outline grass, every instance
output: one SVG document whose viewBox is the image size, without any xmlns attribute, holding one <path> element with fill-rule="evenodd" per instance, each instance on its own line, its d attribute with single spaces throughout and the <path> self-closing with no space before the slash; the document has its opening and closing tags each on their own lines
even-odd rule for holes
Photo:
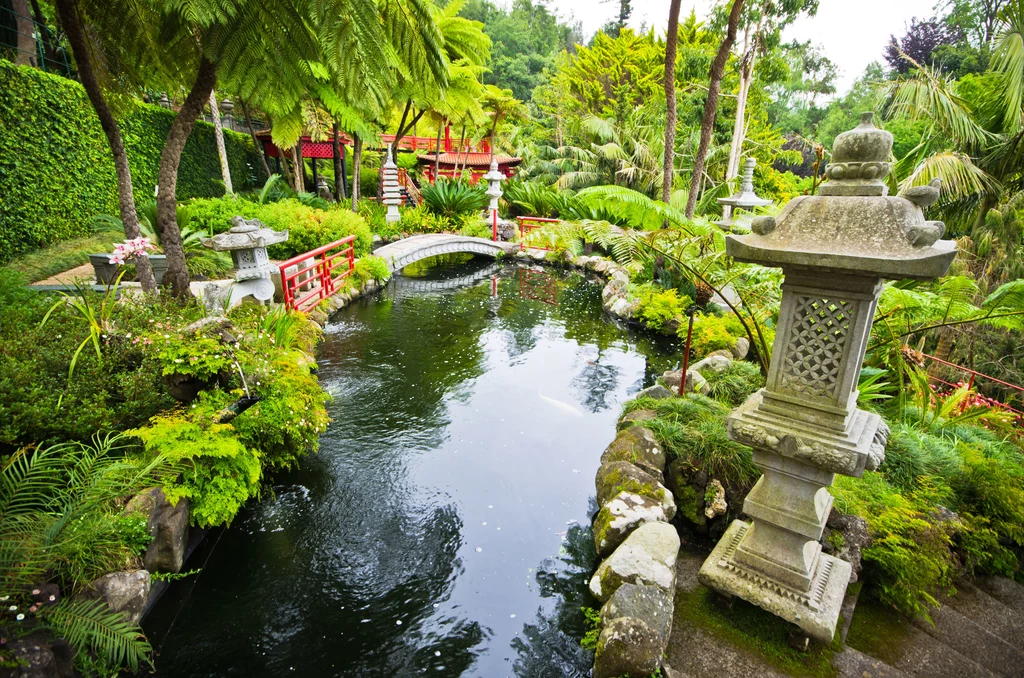
<svg viewBox="0 0 1024 678">
<path fill-rule="evenodd" d="M 838 674 L 831 663 L 833 656 L 842 649 L 838 633 L 829 646 L 805 652 L 797 651 L 788 645 L 788 636 L 792 625 L 757 607 L 738 599 L 728 609 L 716 601 L 717 594 L 704 587 L 698 587 L 694 592 L 677 591 L 674 624 L 674 629 L 697 627 L 726 642 L 749 652 L 785 673 L 795 676 L 809 676 L 817 678 L 830 678 Z"/>
<path fill-rule="evenodd" d="M 28 283 L 37 282 L 89 262 L 89 254 L 110 252 L 113 248 L 113 244 L 124 239 L 124 235 L 115 233 L 97 233 L 92 236 L 66 241 L 16 257 L 7 263 L 5 267 L 22 274 Z"/>
</svg>

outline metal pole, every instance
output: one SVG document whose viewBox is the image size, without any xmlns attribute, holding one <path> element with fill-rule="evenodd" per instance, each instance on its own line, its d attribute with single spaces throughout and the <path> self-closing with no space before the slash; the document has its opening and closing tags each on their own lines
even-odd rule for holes
<svg viewBox="0 0 1024 678">
<path fill-rule="evenodd" d="M 685 347 L 679 391 L 680 396 L 684 395 L 689 361 L 690 352 L 695 309 L 691 308 L 686 310 L 689 317 L 688 325 L 688 329 Z"/>
<path fill-rule="evenodd" d="M 498 218 L 496 209 L 492 210 L 492 238 L 494 242 L 498 242 L 498 231 L 497 224 Z"/>
</svg>

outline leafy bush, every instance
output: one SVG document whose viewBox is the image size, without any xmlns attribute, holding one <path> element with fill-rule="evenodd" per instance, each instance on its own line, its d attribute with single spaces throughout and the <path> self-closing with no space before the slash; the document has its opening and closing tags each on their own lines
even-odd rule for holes
<svg viewBox="0 0 1024 678">
<path fill-rule="evenodd" d="M 709 314 L 698 314 L 695 318 L 693 329 L 691 348 L 692 354 L 698 357 L 703 357 L 716 350 L 728 349 L 735 345 L 737 337 L 745 336 L 745 332 L 741 323 L 731 314 L 720 316 Z M 685 339 L 687 328 L 684 324 L 679 330 L 680 336 Z"/>
<path fill-rule="evenodd" d="M 371 280 L 382 283 L 387 281 L 391 277 L 391 273 L 384 259 L 380 257 L 371 255 L 362 257 L 356 261 L 355 266 L 354 274 L 360 285 Z"/>
<path fill-rule="evenodd" d="M 241 216 L 249 219 L 258 218 L 261 206 L 253 202 L 239 198 L 222 197 L 218 198 L 196 198 L 189 200 L 184 203 L 188 210 L 192 224 L 199 230 L 216 234 L 226 231 L 232 226 L 231 219 L 236 216 Z"/>
<path fill-rule="evenodd" d="M 372 234 L 369 226 L 361 216 L 348 210 L 333 209 L 324 213 L 322 217 L 322 226 L 331 237 L 337 236 L 335 240 L 352 235 L 356 236 L 354 244 L 356 258 L 369 253 L 372 245 Z"/>
<path fill-rule="evenodd" d="M 295 199 L 288 199 L 261 206 L 258 212 L 258 218 L 274 230 L 289 230 L 289 241 L 270 246 L 267 251 L 272 258 L 284 260 L 309 251 L 351 235 L 355 235 L 355 255 L 360 256 L 368 252 L 372 243 L 372 235 L 366 222 L 358 215 L 346 209 L 318 210 L 307 206 Z"/>
<path fill-rule="evenodd" d="M 487 206 L 488 200 L 484 186 L 478 183 L 474 185 L 462 180 L 440 179 L 434 183 L 423 187 L 421 193 L 424 207 L 431 213 L 451 218 L 481 211 Z"/>
<path fill-rule="evenodd" d="M 717 401 L 734 406 L 741 404 L 748 396 L 765 385 L 765 379 L 759 366 L 753 363 L 745 361 L 732 361 L 726 370 L 719 372 L 707 370 L 702 374 L 708 383 L 710 389 L 708 395 Z"/>
<path fill-rule="evenodd" d="M 671 320 L 682 316 L 685 312 L 686 308 L 692 304 L 692 299 L 680 295 L 676 289 L 664 289 L 652 283 L 646 283 L 634 287 L 629 290 L 632 296 L 636 297 L 639 303 L 636 315 L 645 325 L 655 330 L 660 330 Z"/>
<path fill-rule="evenodd" d="M 95 214 L 118 212 L 118 199 L 116 178 L 109 148 L 93 109 L 79 83 L 26 66 L 21 68 L 0 60 L 0 150 L 5 168 L 0 172 L 0 262 L 15 255 L 89 233 L 89 222 Z M 175 113 L 157 106 L 127 101 L 118 119 L 126 147 L 137 201 L 152 197 L 156 183 L 160 154 Z M 212 125 L 198 121 L 183 151 L 177 185 L 179 199 L 222 194 L 220 169 Z M 255 184 L 254 168 L 260 167 L 257 152 L 249 136 L 224 130 L 233 181 L 238 191 Z"/>
</svg>

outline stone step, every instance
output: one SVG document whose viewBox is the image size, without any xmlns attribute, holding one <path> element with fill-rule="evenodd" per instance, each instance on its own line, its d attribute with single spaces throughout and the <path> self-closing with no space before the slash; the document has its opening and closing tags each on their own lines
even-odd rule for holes
<svg viewBox="0 0 1024 678">
<path fill-rule="evenodd" d="M 1024 652 L 991 633 L 949 606 L 945 606 L 931 613 L 933 625 L 924 620 L 917 620 L 913 623 L 919 629 L 961 654 L 972 659 L 997 675 L 1009 677 L 1024 676 Z"/>
<path fill-rule="evenodd" d="M 837 671 L 840 678 L 909 678 L 908 674 L 887 664 L 873 657 L 867 655 L 853 648 L 848 647 L 841 653 L 837 654 L 833 657 L 832 664 Z"/>
<path fill-rule="evenodd" d="M 992 596 L 970 584 L 962 582 L 957 584 L 957 594 L 941 601 L 989 632 L 1017 648 L 1024 648 L 1024 617 Z"/>
<path fill-rule="evenodd" d="M 1009 578 L 992 576 L 979 578 L 975 582 L 976 586 L 992 597 L 1019 614 L 1024 616 L 1024 586 Z"/>
</svg>

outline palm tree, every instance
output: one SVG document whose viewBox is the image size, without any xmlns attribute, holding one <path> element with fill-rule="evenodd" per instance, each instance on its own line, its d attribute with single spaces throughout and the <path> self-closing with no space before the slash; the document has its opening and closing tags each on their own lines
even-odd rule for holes
<svg viewBox="0 0 1024 678">
<path fill-rule="evenodd" d="M 517 100 L 510 89 L 501 89 L 492 85 L 486 85 L 481 102 L 482 108 L 489 113 L 491 118 L 490 135 L 490 161 L 494 162 L 496 141 L 496 131 L 499 124 L 506 120 L 523 120 L 527 117 L 526 109 L 523 103 Z"/>
</svg>

